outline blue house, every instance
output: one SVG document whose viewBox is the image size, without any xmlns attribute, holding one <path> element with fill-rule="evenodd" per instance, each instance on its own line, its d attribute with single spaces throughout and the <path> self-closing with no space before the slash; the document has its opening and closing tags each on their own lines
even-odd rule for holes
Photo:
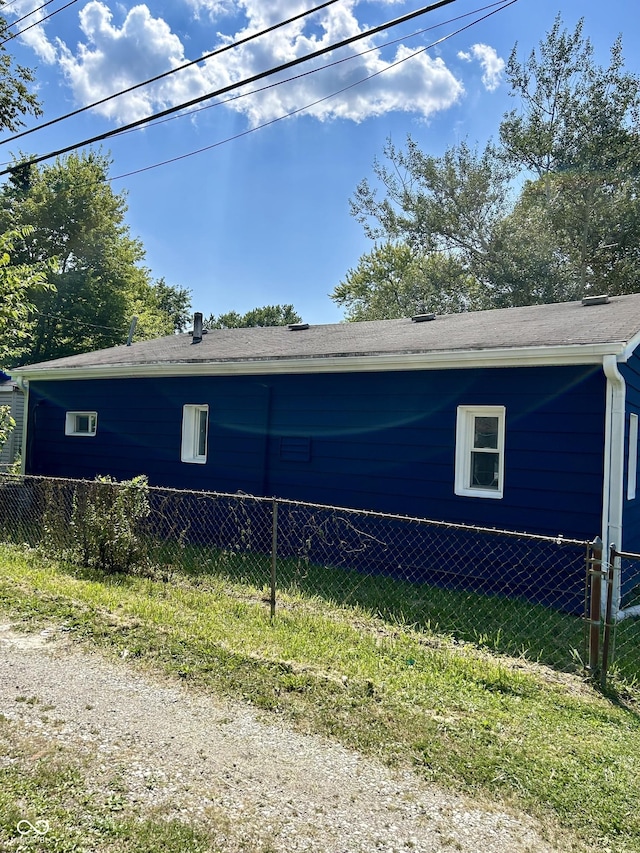
<svg viewBox="0 0 640 853">
<path fill-rule="evenodd" d="M 567 303 L 407 319 L 344 324 L 199 331 L 118 347 L 14 369 L 12 376 L 28 394 L 24 462 L 28 474 L 85 478 L 108 473 L 121 480 L 144 472 L 152 485 L 278 497 L 575 538 L 601 538 L 629 551 L 640 551 L 640 495 L 636 498 L 640 401 L 640 294 Z"/>
</svg>

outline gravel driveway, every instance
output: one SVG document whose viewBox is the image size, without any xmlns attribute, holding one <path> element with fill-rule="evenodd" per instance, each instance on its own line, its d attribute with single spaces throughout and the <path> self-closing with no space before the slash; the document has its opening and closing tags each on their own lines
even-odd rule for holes
<svg viewBox="0 0 640 853">
<path fill-rule="evenodd" d="M 32 635 L 15 634 L 8 625 L 0 625 L 0 712 L 25 730 L 74 750 L 87 764 L 95 782 L 107 770 L 120 772 L 127 797 L 142 807 L 164 805 L 172 816 L 200 824 L 215 812 L 230 819 L 229 851 L 234 850 L 251 838 L 275 851 L 314 851 L 318 853 L 370 853 L 458 851 L 465 853 L 509 853 L 567 851 L 567 842 L 550 843 L 530 818 L 445 792 L 408 771 L 396 772 L 324 738 L 302 734 L 239 703 L 231 703 L 137 669 L 129 661 L 108 661 L 95 652 L 80 649 L 53 631 Z M 24 696 L 35 697 L 38 702 L 15 701 Z"/>
</svg>

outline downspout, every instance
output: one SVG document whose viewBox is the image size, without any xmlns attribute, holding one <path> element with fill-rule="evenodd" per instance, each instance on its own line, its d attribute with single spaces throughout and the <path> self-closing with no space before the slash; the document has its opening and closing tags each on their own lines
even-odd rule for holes
<svg viewBox="0 0 640 853">
<path fill-rule="evenodd" d="M 610 545 L 614 544 L 618 550 L 622 549 L 623 488 L 624 480 L 624 456 L 626 387 L 624 379 L 618 369 L 616 355 L 605 355 L 603 359 L 603 370 L 607 380 L 605 424 L 604 467 L 603 510 L 602 536 L 603 542 L 603 569 L 606 569 Z M 620 577 L 617 573 L 613 593 L 613 604 L 612 611 L 620 619 Z"/>
</svg>

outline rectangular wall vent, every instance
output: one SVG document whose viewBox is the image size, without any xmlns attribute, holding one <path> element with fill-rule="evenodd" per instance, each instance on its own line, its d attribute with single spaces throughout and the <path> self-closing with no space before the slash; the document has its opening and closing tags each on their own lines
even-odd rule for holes
<svg viewBox="0 0 640 853">
<path fill-rule="evenodd" d="M 311 458 L 311 441 L 310 437 L 298 436 L 283 436 L 280 440 L 280 458 L 283 460 L 298 462 L 309 462 Z"/>
</svg>

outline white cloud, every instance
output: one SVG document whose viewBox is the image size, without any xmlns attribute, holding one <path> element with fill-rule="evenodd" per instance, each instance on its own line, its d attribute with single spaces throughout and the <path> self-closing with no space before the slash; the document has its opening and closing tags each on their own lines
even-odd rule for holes
<svg viewBox="0 0 640 853">
<path fill-rule="evenodd" d="M 491 92 L 495 91 L 502 81 L 502 74 L 505 64 L 504 60 L 498 56 L 496 50 L 492 47 L 478 42 L 471 47 L 471 52 L 458 51 L 458 58 L 471 62 L 474 58 L 478 60 L 483 70 L 482 81 L 486 89 Z"/>
<path fill-rule="evenodd" d="M 25 31 L 19 37 L 20 41 L 32 49 L 40 60 L 48 64 L 52 64 L 56 61 L 57 53 L 55 46 L 48 39 L 44 26 L 39 24 L 45 16 L 45 11 L 39 8 L 10 30 L 11 33 Z M 3 11 L 9 23 L 13 20 L 17 20 L 28 14 L 34 7 L 32 0 L 17 0 L 11 7 L 9 16 L 9 10 Z"/>
<path fill-rule="evenodd" d="M 66 45 L 60 44 L 60 64 L 73 90 L 76 101 L 82 104 L 91 103 L 186 62 L 183 47 L 179 39 L 162 19 L 153 18 L 146 5 L 138 5 L 130 9 L 120 27 L 114 26 L 111 10 L 101 0 L 91 0 L 80 12 L 80 28 L 87 41 L 79 44 L 74 55 Z M 110 101 L 98 108 L 101 113 L 121 123 L 134 120 L 203 92 L 205 83 L 195 69 L 171 76 L 157 83 Z"/>
<path fill-rule="evenodd" d="M 362 57 L 356 54 L 376 45 L 372 39 L 365 39 L 350 46 L 252 86 L 265 85 L 322 67 L 335 60 L 350 57 L 349 61 L 247 97 L 231 100 L 226 107 L 246 115 L 252 127 L 312 104 L 305 112 L 321 120 L 340 118 L 356 121 L 394 111 L 404 111 L 427 117 L 454 104 L 463 95 L 463 86 L 441 59 L 400 45 L 392 56 L 375 49 Z M 58 40 L 58 59 L 78 105 L 90 103 L 188 61 L 182 42 L 163 19 L 154 17 L 144 3 L 117 14 L 102 0 L 92 0 L 78 13 L 82 39 L 74 49 Z M 127 122 L 231 84 L 360 33 L 372 23 L 358 20 L 356 14 L 357 0 L 343 1 L 263 37 L 149 86 L 103 104 L 96 110 L 118 123 Z M 306 0 L 186 0 L 194 15 L 206 12 L 217 27 L 227 24 L 227 32 L 212 32 L 208 51 L 256 32 L 310 7 Z M 206 24 L 199 23 L 199 40 L 202 45 Z M 381 5 L 390 5 L 397 0 L 379 0 Z"/>
</svg>

